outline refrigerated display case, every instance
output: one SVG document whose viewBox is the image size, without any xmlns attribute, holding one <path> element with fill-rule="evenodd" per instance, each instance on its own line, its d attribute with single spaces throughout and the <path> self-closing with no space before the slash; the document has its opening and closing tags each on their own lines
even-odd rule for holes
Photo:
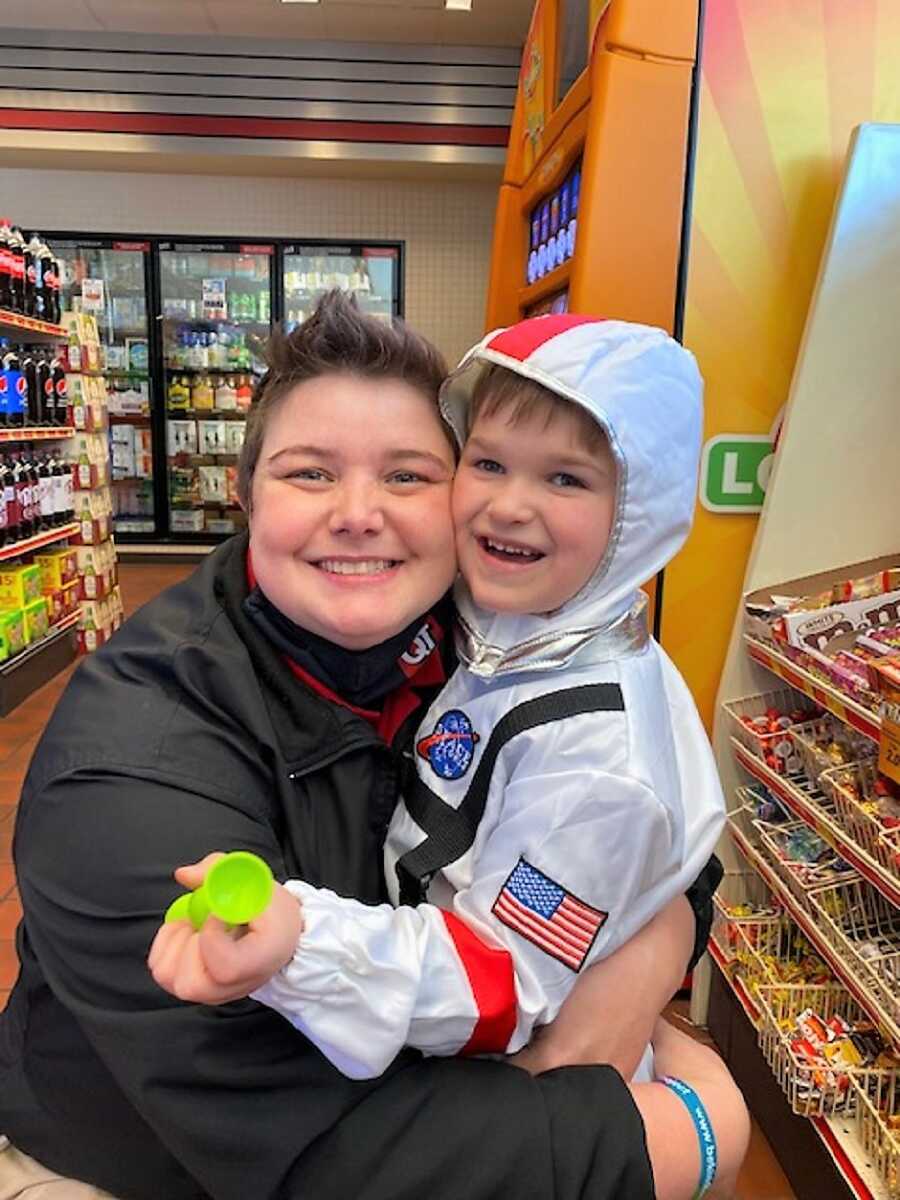
<svg viewBox="0 0 900 1200">
<path fill-rule="evenodd" d="M 106 378 L 111 442 L 123 448 L 127 439 L 129 454 L 113 456 L 112 479 L 114 512 L 112 525 L 117 534 L 158 534 L 164 526 L 154 489 L 153 357 L 151 353 L 152 328 L 147 315 L 151 312 L 152 248 L 151 240 L 117 240 L 113 238 L 69 237 L 55 234 L 50 238 L 60 263 L 62 310 L 94 314 L 101 339 L 100 373 Z"/>
<path fill-rule="evenodd" d="M 272 324 L 275 245 L 233 242 L 159 242 L 159 261 L 162 349 L 165 390 L 166 468 L 169 533 L 191 539 L 215 538 L 235 532 L 244 522 L 236 494 L 236 468 L 255 379 L 264 371 L 263 348 Z"/>
<path fill-rule="evenodd" d="M 320 296 L 328 290 L 339 287 L 355 296 L 363 311 L 386 320 L 402 315 L 401 278 L 401 246 L 397 244 L 356 244 L 308 243 L 285 245 L 283 249 L 283 309 L 285 330 L 289 331 L 306 318 Z"/>
<path fill-rule="evenodd" d="M 62 232 L 46 235 L 61 259 L 63 308 L 94 313 L 103 343 L 101 366 L 109 394 L 111 474 L 115 504 L 114 529 L 120 543 L 213 544 L 245 523 L 236 497 L 236 465 L 255 382 L 264 369 L 263 346 L 276 321 L 289 331 L 310 314 L 318 297 L 334 287 L 353 293 L 364 311 L 387 321 L 403 314 L 403 242 L 305 240 L 301 242 L 185 239 L 154 235 Z"/>
</svg>

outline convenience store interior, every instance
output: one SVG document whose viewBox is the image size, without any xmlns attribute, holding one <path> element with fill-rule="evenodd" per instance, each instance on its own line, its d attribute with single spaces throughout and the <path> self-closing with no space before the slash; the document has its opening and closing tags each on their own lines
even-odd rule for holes
<svg viewBox="0 0 900 1200">
<path fill-rule="evenodd" d="M 51 478 L 64 424 L 75 492 L 53 500 L 0 549 L 6 561 L 72 547 L 42 614 L 13 623 L 14 646 L 0 667 L 0 1009 L 15 979 L 14 929 L 21 915 L 11 855 L 17 798 L 32 750 L 71 672 L 134 612 L 245 523 L 235 495 L 235 466 L 267 330 L 301 322 L 320 293 L 338 285 L 381 320 L 403 317 L 438 346 L 451 366 L 486 330 L 537 314 L 572 310 L 664 326 L 695 353 L 706 381 L 706 425 L 696 521 L 686 548 L 649 589 L 657 637 L 687 681 L 712 739 L 730 811 L 712 947 L 668 1015 L 724 1054 L 755 1118 L 738 1200 L 898 1200 L 900 1186 L 900 723 L 891 720 L 900 686 L 900 562 L 895 517 L 900 499 L 895 388 L 900 369 L 893 323 L 900 286 L 900 96 L 895 88 L 900 16 L 885 0 L 845 13 L 811 0 L 720 5 L 646 0 L 377 0 L 158 0 L 13 0 L 0 31 L 1 212 L 49 246 L 61 320 L 42 324 L 39 313 L 0 312 L 0 337 L 68 375 L 68 401 L 21 414 L 34 437 L 0 427 L 0 453 L 25 481 Z"/>
</svg>

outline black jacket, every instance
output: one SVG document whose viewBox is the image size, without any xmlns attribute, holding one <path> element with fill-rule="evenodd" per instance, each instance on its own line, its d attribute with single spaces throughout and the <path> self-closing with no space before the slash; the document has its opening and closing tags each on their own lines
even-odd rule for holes
<svg viewBox="0 0 900 1200">
<path fill-rule="evenodd" d="M 620 1077 L 609 1067 L 565 1068 L 534 1079 L 502 1062 L 422 1058 L 407 1050 L 378 1081 L 349 1081 L 283 1019 L 250 1000 L 215 1008 L 180 1004 L 155 986 L 144 960 L 162 913 L 177 891 L 171 869 L 215 849 L 247 848 L 264 856 L 280 879 L 293 875 L 371 903 L 384 900 L 380 849 L 396 793 L 394 754 L 362 719 L 305 689 L 244 614 L 246 539 L 224 543 L 190 578 L 149 604 L 76 671 L 35 753 L 20 804 L 13 846 L 25 918 L 17 934 L 22 971 L 0 1023 L 0 1132 L 51 1169 L 136 1200 L 303 1198 L 307 1200 L 363 1200 L 528 1198 L 636 1200 L 654 1194 L 640 1118 Z"/>
</svg>

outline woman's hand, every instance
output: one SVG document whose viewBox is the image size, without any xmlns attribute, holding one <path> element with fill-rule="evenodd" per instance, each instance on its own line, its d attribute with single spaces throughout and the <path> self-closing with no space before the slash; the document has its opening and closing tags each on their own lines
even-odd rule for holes
<svg viewBox="0 0 900 1200">
<path fill-rule="evenodd" d="M 231 928 L 210 914 L 198 933 L 187 919 L 166 923 L 157 931 L 148 956 L 148 965 L 155 981 L 164 989 L 181 1000 L 210 1005 L 218 1005 L 245 997 L 265 983 L 292 958 L 303 930 L 302 910 L 298 900 L 277 883 L 269 905 L 261 915 L 239 929 Z M 174 876 L 180 884 L 192 890 L 201 885 L 211 867 L 223 855 L 214 852 L 196 863 L 178 868 Z"/>
</svg>

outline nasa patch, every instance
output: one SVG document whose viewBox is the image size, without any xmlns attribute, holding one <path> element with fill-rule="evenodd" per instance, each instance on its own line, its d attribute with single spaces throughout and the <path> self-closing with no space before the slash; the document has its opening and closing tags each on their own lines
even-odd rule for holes
<svg viewBox="0 0 900 1200">
<path fill-rule="evenodd" d="M 432 733 L 418 741 L 417 753 L 429 763 L 433 771 L 442 779 L 457 780 L 466 774 L 474 757 L 474 749 L 480 738 L 467 715 L 462 710 L 450 710 L 439 718 Z"/>
</svg>

